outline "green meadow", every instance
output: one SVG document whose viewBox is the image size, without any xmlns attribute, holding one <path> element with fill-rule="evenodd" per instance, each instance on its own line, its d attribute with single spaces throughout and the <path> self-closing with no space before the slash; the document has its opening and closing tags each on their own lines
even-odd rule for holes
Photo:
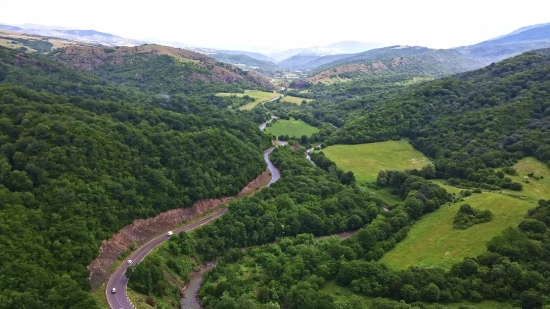
<svg viewBox="0 0 550 309">
<path fill-rule="evenodd" d="M 276 136 L 285 135 L 289 135 L 289 137 L 295 137 L 299 138 L 303 135 L 310 136 L 314 133 L 318 132 L 318 129 L 308 124 L 301 120 L 296 120 L 292 118 L 289 120 L 285 120 L 279 119 L 274 122 L 270 126 L 266 128 L 266 132 L 272 134 Z"/>
<path fill-rule="evenodd" d="M 303 101 L 309 102 L 308 103 L 312 101 L 312 99 L 306 99 L 297 97 L 289 96 L 285 96 L 279 101 L 284 102 L 291 103 L 299 105 L 301 105 Z"/>
<path fill-rule="evenodd" d="M 535 207 L 538 200 L 550 196 L 550 169 L 533 157 L 521 159 L 514 167 L 520 175 L 511 177 L 515 181 L 523 182 L 524 187 L 523 191 L 519 192 L 504 190 L 500 192 L 485 192 L 468 197 L 463 202 L 448 206 L 444 206 L 433 213 L 426 215 L 413 226 L 407 237 L 392 250 L 385 254 L 381 261 L 391 267 L 402 269 L 411 266 L 432 266 L 436 265 L 447 267 L 467 257 L 474 257 L 486 251 L 486 243 L 493 237 L 501 233 L 505 228 L 517 226 L 525 216 L 528 209 Z M 492 221 L 475 225 L 465 230 L 453 229 L 453 220 L 460 206 L 466 203 L 478 209 L 488 209 L 493 213 L 494 217 Z M 531 171 L 537 176 L 544 176 L 541 180 L 529 180 L 529 183 L 525 183 L 525 178 Z M 451 193 L 458 193 L 461 189 L 448 186 L 439 181 L 437 182 Z"/>
<path fill-rule="evenodd" d="M 259 104 L 270 100 L 276 98 L 280 96 L 280 94 L 271 92 L 266 92 L 254 90 L 245 90 L 245 93 L 219 93 L 215 95 L 222 96 L 227 96 L 236 95 L 237 97 L 241 97 L 245 95 L 247 95 L 255 99 L 255 101 L 247 104 L 239 108 L 241 110 L 250 110 Z"/>
<path fill-rule="evenodd" d="M 351 170 L 359 182 L 374 182 L 380 170 L 394 169 L 395 170 L 420 169 L 429 162 L 429 159 L 410 145 L 407 140 L 401 140 L 399 141 L 392 141 L 354 145 L 338 145 L 330 146 L 322 150 L 328 158 L 335 162 L 338 166 L 345 171 Z"/>
</svg>

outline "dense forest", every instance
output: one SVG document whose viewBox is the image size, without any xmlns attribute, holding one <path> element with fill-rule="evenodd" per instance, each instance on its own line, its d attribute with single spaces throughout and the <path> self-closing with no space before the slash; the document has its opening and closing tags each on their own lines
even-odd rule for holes
<svg viewBox="0 0 550 309">
<path fill-rule="evenodd" d="M 493 238 L 487 245 L 488 252 L 474 258 L 468 258 L 454 265 L 450 270 L 434 267 L 413 267 L 398 271 L 376 262 L 377 256 L 373 252 L 387 250 L 403 236 L 399 227 L 407 223 L 407 216 L 402 212 L 377 218 L 374 222 L 361 229 L 353 236 L 345 240 L 334 237 L 317 240 L 310 234 L 302 234 L 294 238 L 282 238 L 275 243 L 240 251 L 233 251 L 208 275 L 200 296 L 208 308 L 280 308 L 273 304 L 279 304 L 281 308 L 333 308 L 360 309 L 368 307 L 372 309 L 399 308 L 443 308 L 442 304 L 462 302 L 466 300 L 477 302 L 487 299 L 512 302 L 523 309 L 539 308 L 550 303 L 547 295 L 550 291 L 549 269 L 550 251 L 550 201 L 541 200 L 535 208 L 531 210 L 517 228 L 508 228 L 500 235 Z M 359 295 L 377 298 L 371 301 L 355 296 L 343 298 L 329 294 L 322 289 L 326 282 L 333 280 L 340 286 L 349 288 Z M 378 235 L 395 235 L 386 240 Z"/>
<path fill-rule="evenodd" d="M 46 60 L 0 48 L 2 57 L 0 95 L 0 254 L 0 308 L 96 308 L 89 292 L 88 271 L 86 267 L 97 255 L 101 242 L 135 219 L 150 217 L 168 209 L 188 206 L 200 199 L 234 195 L 266 169 L 261 152 L 270 145 L 248 116 L 172 97 L 170 103 L 179 107 L 179 112 L 168 111 L 138 100 L 147 96 L 134 88 L 126 98 L 127 89 L 94 77 L 80 74 Z M 6 82 L 28 87 L 13 86 Z"/>
<path fill-rule="evenodd" d="M 352 144 L 373 142 L 404 138 L 408 138 L 413 146 L 434 160 L 438 178 L 449 179 L 452 184 L 468 187 L 480 186 L 489 189 L 507 188 L 521 191 L 519 184 L 511 184 L 505 176 L 495 172 L 492 168 L 511 165 L 518 159 L 528 156 L 533 156 L 546 163 L 550 163 L 550 66 L 549 49 L 536 52 L 531 52 L 494 64 L 482 69 L 427 83 L 376 107 L 372 112 L 350 121 L 327 140 L 327 144 L 341 143 Z"/>
<path fill-rule="evenodd" d="M 416 219 L 453 199 L 449 193 L 419 177 L 403 173 L 396 174 L 390 184 L 404 196 L 410 196 L 403 207 L 390 213 L 381 210 L 384 203 L 351 184 L 344 185 L 335 173 L 330 173 L 314 166 L 306 160 L 301 152 L 295 152 L 289 147 L 275 149 L 270 160 L 280 169 L 282 177 L 280 181 L 249 198 L 233 201 L 229 206 L 229 212 L 218 220 L 191 233 L 182 234 L 172 237 L 162 249 L 154 253 L 130 272 L 130 286 L 140 292 L 160 298 L 177 298 L 179 288 L 171 286 L 163 269 L 167 269 L 170 275 L 180 279 L 186 279 L 193 267 L 189 262 L 189 255 L 200 261 L 210 261 L 222 256 L 234 262 L 244 253 L 236 249 L 266 244 L 282 238 L 289 244 L 304 241 L 314 237 L 356 230 L 366 226 L 348 241 L 348 248 L 338 246 L 332 254 L 339 257 L 343 254 L 347 257 L 367 256 L 371 259 L 379 259 L 383 254 L 406 236 L 410 224 Z M 256 285 L 263 286 L 257 281 L 232 285 L 204 286 L 202 297 L 212 293 L 213 297 L 202 298 L 211 308 L 234 308 L 224 303 L 218 304 L 219 298 L 226 291 L 233 300 L 244 294 L 248 298 Z M 306 273 L 313 274 L 309 269 L 316 269 L 318 265 L 310 264 L 311 260 L 304 260 L 294 266 L 296 273 L 283 284 L 276 288 L 280 297 L 266 299 L 262 302 L 282 302 L 284 298 L 283 290 L 297 284 Z M 327 274 L 334 271 L 335 264 L 328 264 L 321 268 Z M 311 236 L 299 236 L 294 240 L 290 238 L 308 232 Z"/>
<path fill-rule="evenodd" d="M 391 207 L 356 184 L 354 173 L 342 170 L 321 152 L 311 154 L 312 163 L 305 158 L 303 148 L 279 147 L 271 155 L 271 161 L 281 171 L 281 180 L 249 197 L 232 200 L 225 216 L 192 232 L 175 235 L 141 263 L 129 268 L 130 288 L 158 300 L 158 308 L 177 306 L 180 286 L 200 263 L 217 260 L 219 265 L 206 275 L 200 297 L 206 308 L 366 308 L 441 308 L 442 304 L 494 300 L 508 302 L 525 309 L 550 307 L 550 201 L 540 200 L 517 227 L 508 228 L 488 243 L 486 253 L 466 259 L 450 268 L 416 267 L 395 271 L 378 260 L 406 236 L 412 224 L 446 204 L 458 208 L 453 227 L 461 230 L 492 219 L 492 212 L 457 203 L 464 197 L 447 192 L 429 179 L 445 179 L 448 184 L 462 188 L 522 190 L 522 184 L 510 180 L 515 170 L 508 167 L 528 155 L 550 164 L 550 49 L 529 52 L 478 70 L 436 80 L 422 68 L 411 66 L 408 71 L 359 74 L 346 71 L 339 76 L 350 81 L 332 84 L 296 82 L 286 94 L 315 100 L 299 105 L 275 101 L 250 111 L 238 111 L 239 107 L 255 99 L 248 96 L 215 96 L 216 92 L 241 92 L 245 89 L 271 89 L 272 85 L 264 77 L 189 51 L 148 45 L 132 48 L 77 47 L 57 50 L 42 58 L 0 47 L 0 252 L 0 308 L 98 308 L 91 295 L 87 266 L 97 255 L 101 242 L 137 218 L 146 218 L 176 207 L 187 207 L 197 200 L 234 195 L 266 169 L 261 151 L 271 146 L 270 137 L 261 133 L 257 125 L 275 114 L 282 119 L 297 118 L 319 128 L 319 132 L 298 141 L 305 146 L 366 143 L 407 138 L 414 147 L 432 159 L 433 165 L 409 171 L 381 170 L 375 185 L 400 200 Z M 324 288 L 334 284 L 356 293 L 351 298 L 338 297 Z M 334 235 L 344 232 L 354 234 L 345 240 Z"/>
</svg>

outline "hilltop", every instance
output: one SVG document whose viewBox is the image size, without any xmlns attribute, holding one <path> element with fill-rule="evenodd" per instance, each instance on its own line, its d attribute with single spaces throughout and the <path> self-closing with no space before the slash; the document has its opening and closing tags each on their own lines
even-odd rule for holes
<svg viewBox="0 0 550 309">
<path fill-rule="evenodd" d="M 0 24 L 0 29 L 12 31 L 23 34 L 32 35 L 63 39 L 66 40 L 75 41 L 91 45 L 112 46 L 135 46 L 143 44 L 147 42 L 122 37 L 108 33 L 92 30 L 62 29 L 60 27 L 30 24 L 19 25 L 17 26 Z"/>
<path fill-rule="evenodd" d="M 512 33 L 469 46 L 458 47 L 455 50 L 472 57 L 477 57 L 481 59 L 487 64 L 520 54 L 526 51 L 550 47 L 550 23 L 542 24 L 524 27 L 512 32 Z"/>
<path fill-rule="evenodd" d="M 51 37 L 47 37 L 29 34 L 25 34 L 8 30 L 0 30 L 0 46 L 2 46 L 30 53 L 46 54 L 57 48 L 72 46 L 90 46 L 91 44 Z M 10 28 L 8 27 L 2 27 L 0 24 L 0 29 Z"/>
<path fill-rule="evenodd" d="M 144 45 L 133 47 L 92 47 L 72 46 L 55 50 L 50 54 L 50 58 L 81 71 L 89 71 L 116 83 L 137 87 L 147 92 L 173 94 L 182 92 L 188 94 L 224 92 L 238 92 L 244 89 L 274 89 L 269 78 L 252 71 L 245 71 L 232 65 L 219 62 L 203 54 L 183 49 L 157 45 Z"/>
</svg>

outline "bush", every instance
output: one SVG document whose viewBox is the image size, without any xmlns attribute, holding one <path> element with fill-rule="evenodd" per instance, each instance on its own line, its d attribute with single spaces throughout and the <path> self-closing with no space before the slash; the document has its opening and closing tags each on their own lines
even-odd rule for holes
<svg viewBox="0 0 550 309">
<path fill-rule="evenodd" d="M 150 306 L 155 307 L 157 303 L 156 299 L 152 296 L 148 296 L 145 298 L 145 302 L 150 305 Z"/>
<path fill-rule="evenodd" d="M 453 223 L 453 227 L 456 229 L 466 229 L 469 227 L 479 223 L 488 222 L 492 220 L 493 216 L 492 212 L 488 210 L 481 211 L 477 209 L 473 208 L 468 204 L 463 204 L 455 216 Z"/>
</svg>

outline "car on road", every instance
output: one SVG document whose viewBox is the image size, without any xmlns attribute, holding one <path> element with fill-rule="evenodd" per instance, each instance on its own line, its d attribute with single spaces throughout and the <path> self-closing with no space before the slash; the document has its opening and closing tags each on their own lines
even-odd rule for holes
<svg viewBox="0 0 550 309">
<path fill-rule="evenodd" d="M 114 294 L 115 292 L 116 294 L 116 288 L 112 288 L 111 292 Z"/>
<path fill-rule="evenodd" d="M 172 231 L 168 231 L 166 235 L 169 236 L 173 235 L 173 232 Z"/>
<path fill-rule="evenodd" d="M 127 264 L 128 262 L 128 264 L 132 264 L 133 260 L 128 260 Z"/>
</svg>

